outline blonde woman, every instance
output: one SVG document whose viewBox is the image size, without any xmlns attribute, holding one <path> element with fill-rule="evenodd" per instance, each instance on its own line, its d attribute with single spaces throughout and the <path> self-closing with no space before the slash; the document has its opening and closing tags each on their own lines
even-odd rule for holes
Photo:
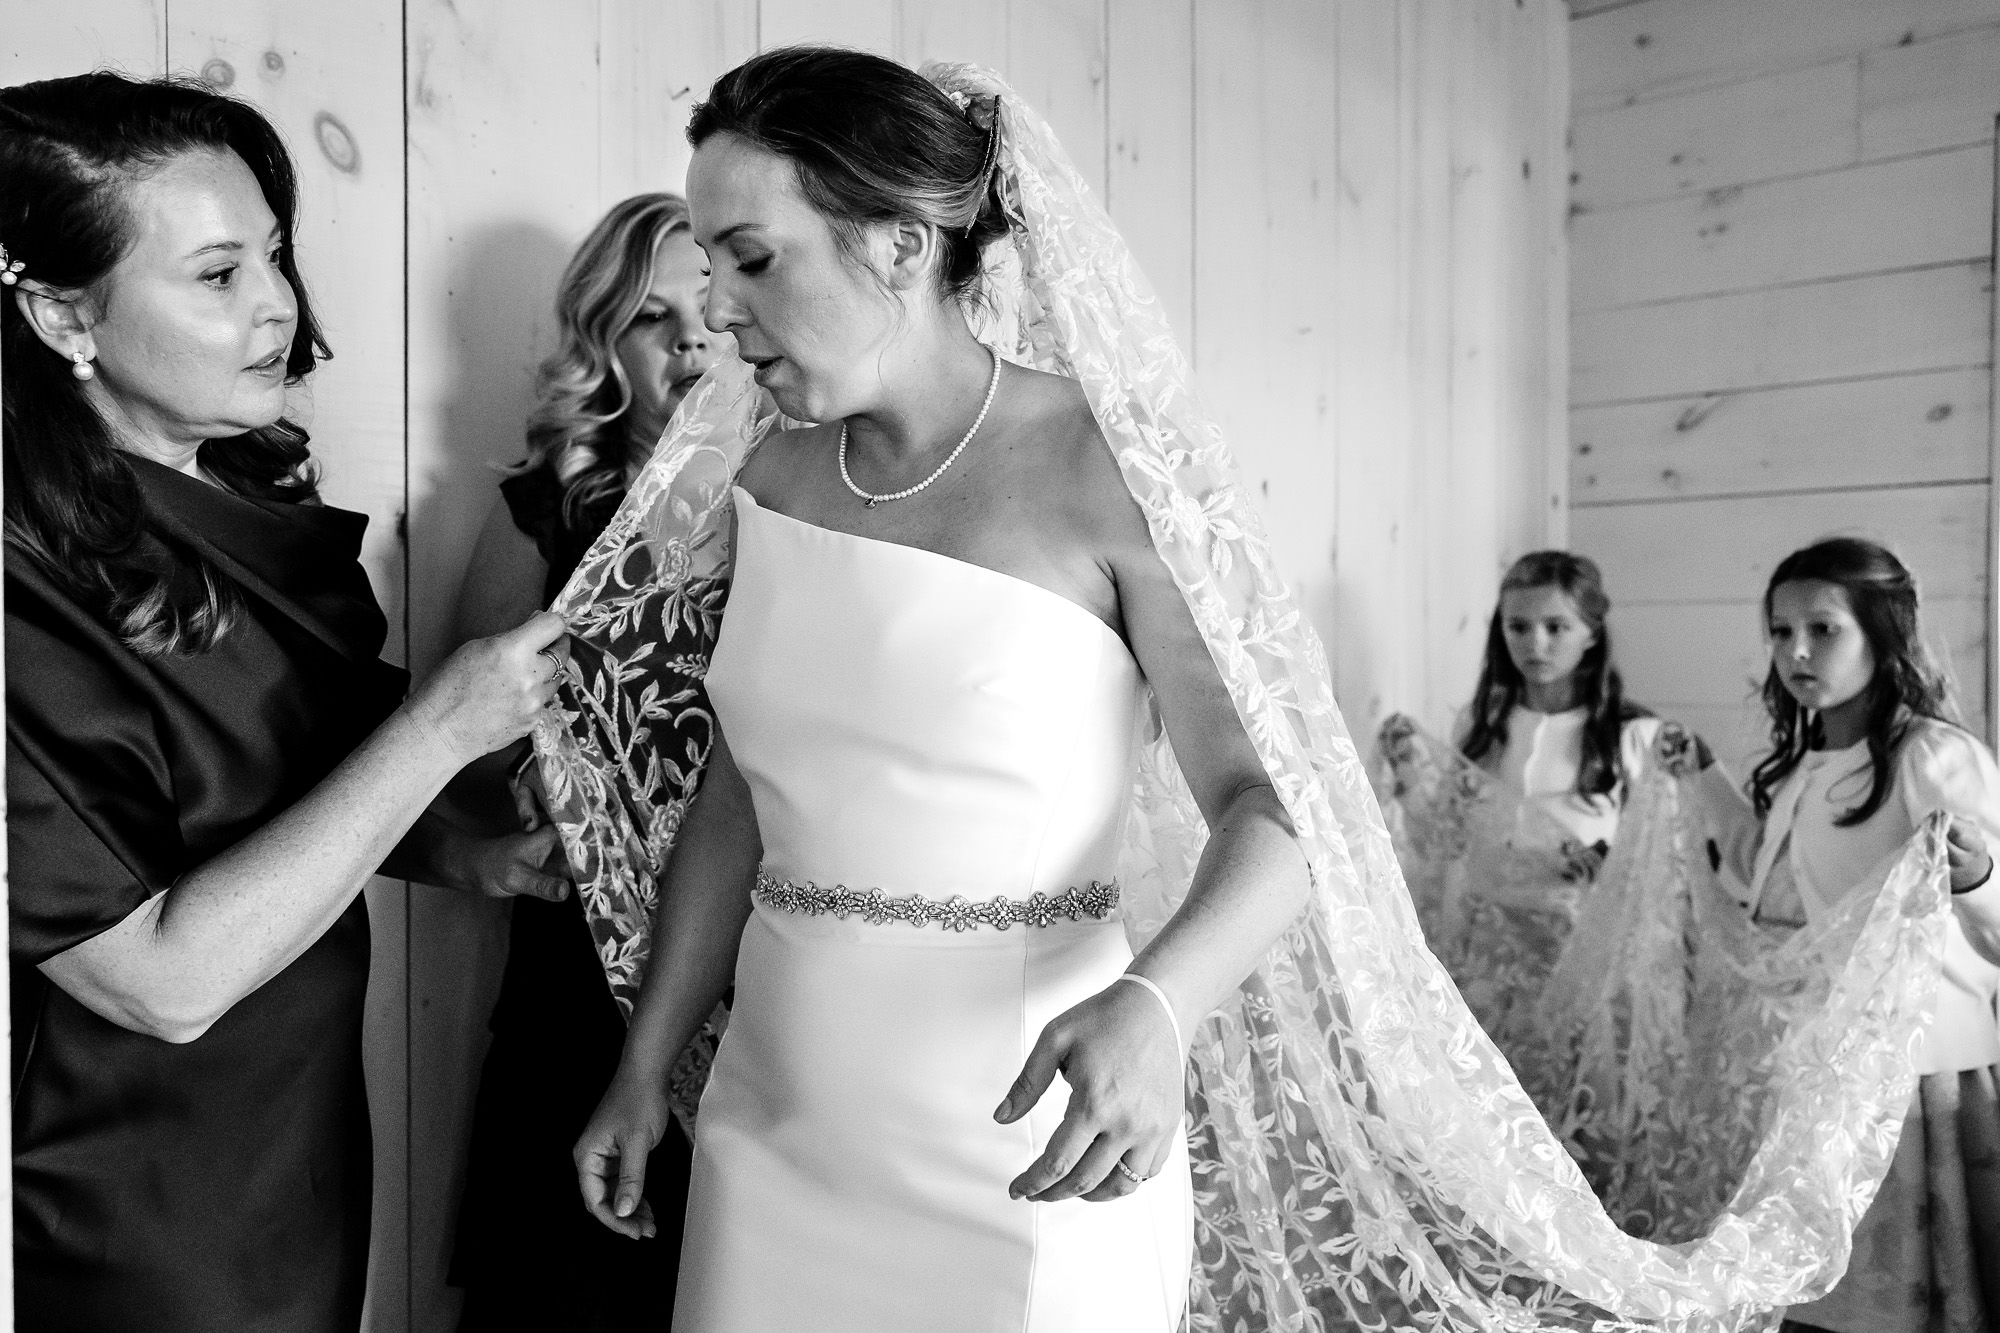
<svg viewBox="0 0 2000 1333">
<path fill-rule="evenodd" d="M 628 1245 L 593 1222 L 577 1203 L 570 1150 L 618 1062 L 625 1025 L 605 980 L 582 909 L 574 898 L 532 902 L 512 913 L 509 952 L 480 1088 L 452 1279 L 468 1291 L 461 1329 L 587 1330 L 640 1320 L 643 1327 L 662 1327 L 672 1300 L 676 1243 L 658 1246 L 648 1264 L 635 1265 Z M 560 344 L 541 368 L 524 461 L 510 470 L 477 545 L 460 601 L 459 637 L 481 636 L 489 624 L 512 624 L 551 601 L 615 511 L 682 397 L 714 362 L 719 341 L 701 325 L 707 267 L 689 232 L 686 204 L 676 195 L 652 192 L 618 202 L 587 236 L 562 277 L 556 299 Z M 676 1130 L 652 1164 L 649 1195 L 662 1218 L 678 1223 L 685 1194 L 688 1146 Z M 708 706 L 695 687 L 681 719 L 689 744 L 706 750 Z"/>
<path fill-rule="evenodd" d="M 527 422 L 527 457 L 509 471 L 481 534 L 460 600 L 459 637 L 475 637 L 494 621 L 520 622 L 512 608 L 546 606 L 616 509 L 683 396 L 715 361 L 718 342 L 700 320 L 707 284 L 705 260 L 690 236 L 686 203 L 678 195 L 650 192 L 615 204 L 589 234 L 563 274 L 556 299 L 560 345 L 539 370 L 536 403 Z"/>
</svg>

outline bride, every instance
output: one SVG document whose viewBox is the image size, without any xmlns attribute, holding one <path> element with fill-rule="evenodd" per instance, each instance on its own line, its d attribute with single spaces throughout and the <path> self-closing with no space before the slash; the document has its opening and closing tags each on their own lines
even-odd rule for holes
<svg viewBox="0 0 2000 1333">
<path fill-rule="evenodd" d="M 1008 1328 L 1045 1303 L 1065 1329 L 1170 1328 L 1184 1303 L 1193 1226 L 1182 1120 L 1181 1025 L 1217 1005 L 1304 904 L 1308 876 L 1286 815 L 1076 381 L 1011 364 L 975 340 L 959 305 L 981 276 L 980 251 L 1008 227 L 993 179 L 993 137 L 915 73 L 866 56 L 794 50 L 760 58 L 720 81 L 692 122 L 695 235 L 710 260 L 707 312 L 787 418 L 823 424 L 772 435 L 735 479 L 735 582 L 706 679 L 721 732 L 681 838 L 622 1069 L 578 1152 L 592 1211 L 632 1235 L 639 1167 L 664 1125 L 665 1068 L 736 971 L 736 1003 L 704 1103 L 678 1324 L 695 1328 L 956 1328 L 972 1309 Z M 1183 912 L 1134 959 L 1118 914 L 1117 859 L 1144 685 L 1152 690 L 1212 836 Z M 839 913 L 835 886 L 879 891 L 902 919 L 875 922 Z M 875 1269 L 887 1254 L 938 1281 L 884 1285 Z M 994 917 L 954 930 L 953 900 Z M 1071 1095 L 1043 1101 L 1059 1068 Z M 849 134 L 823 142 L 842 109 Z"/>
<path fill-rule="evenodd" d="M 585 1204 L 609 1227 L 635 1237 L 654 1231 L 638 1188 L 671 1112 L 676 1060 L 734 979 L 734 1007 L 702 1101 L 675 1326 L 685 1330 L 1164 1330 L 1189 1313 L 1197 1327 L 1735 1328 L 1829 1286 L 1907 1096 L 1881 1086 L 1935 968 L 1939 914 L 1920 900 L 1890 903 L 1856 955 L 1867 974 L 1822 1017 L 1856 1057 L 1778 1107 L 1764 1165 L 1705 1240 L 1669 1249 L 1615 1229 L 1425 950 L 1316 639 L 1292 603 L 1150 290 L 1043 124 L 991 77 L 962 67 L 921 75 L 861 52 L 792 47 L 759 55 L 721 78 L 691 120 L 690 211 L 711 271 L 706 317 L 742 357 L 699 387 L 562 599 L 580 683 L 563 722 L 538 736 L 543 773 L 615 991 L 632 1007 L 624 1061 L 575 1152 Z M 705 680 L 717 726 L 705 751 L 655 749 L 695 680 Z M 707 654 L 668 656 L 674 630 L 691 628 Z M 792 424 L 757 420 L 760 386 Z"/>
</svg>

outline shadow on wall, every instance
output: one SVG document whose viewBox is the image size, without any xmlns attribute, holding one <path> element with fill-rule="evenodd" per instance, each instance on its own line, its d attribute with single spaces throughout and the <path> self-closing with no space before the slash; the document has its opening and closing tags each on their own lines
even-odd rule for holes
<svg viewBox="0 0 2000 1333">
<path fill-rule="evenodd" d="M 524 421 L 532 399 L 534 369 L 555 345 L 553 294 L 571 246 L 546 227 L 511 222 L 482 229 L 466 239 L 447 238 L 446 285 L 412 297 L 434 303 L 427 317 L 413 312 L 411 327 L 443 330 L 450 354 L 432 381 L 441 387 L 427 402 L 413 394 L 411 461 L 411 659 L 421 676 L 450 651 L 459 590 L 479 528 L 497 499 L 501 468 L 524 457 Z M 410 1279 L 413 1329 L 450 1328 L 457 1322 L 460 1293 L 445 1285 L 463 1187 L 471 1114 L 506 949 L 507 903 L 421 886 L 411 896 L 409 947 L 411 1027 Z"/>
<path fill-rule="evenodd" d="M 497 498 L 501 469 L 525 456 L 524 422 L 532 401 L 535 368 L 555 346 L 554 290 L 572 250 L 569 244 L 542 225 L 509 222 L 483 229 L 465 241 L 450 240 L 445 288 L 424 298 L 443 304 L 443 318 L 411 322 L 444 330 L 451 358 L 437 378 L 432 432 L 413 422 L 412 459 L 412 658 L 421 670 L 431 668 L 448 650 L 460 585 L 479 529 Z"/>
</svg>

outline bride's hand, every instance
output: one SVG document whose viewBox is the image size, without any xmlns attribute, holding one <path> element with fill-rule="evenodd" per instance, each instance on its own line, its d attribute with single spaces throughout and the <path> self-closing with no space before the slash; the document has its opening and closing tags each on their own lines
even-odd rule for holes
<svg viewBox="0 0 2000 1333">
<path fill-rule="evenodd" d="M 1046 1026 L 994 1118 L 1012 1124 L 1035 1106 L 1059 1071 L 1072 1089 L 1066 1111 L 1042 1155 L 1010 1184 L 1010 1197 L 1049 1202 L 1078 1196 L 1099 1202 L 1128 1195 L 1165 1164 L 1184 1113 L 1184 1056 L 1170 1022 L 1155 999 L 1136 984 L 1114 984 L 1055 1018 Z"/>
<path fill-rule="evenodd" d="M 573 1158 L 584 1203 L 589 1212 L 609 1229 L 631 1238 L 651 1238 L 657 1230 L 652 1212 L 642 1193 L 648 1157 L 666 1132 L 671 1111 L 662 1080 L 630 1075 L 622 1066 L 574 1148 Z"/>
</svg>

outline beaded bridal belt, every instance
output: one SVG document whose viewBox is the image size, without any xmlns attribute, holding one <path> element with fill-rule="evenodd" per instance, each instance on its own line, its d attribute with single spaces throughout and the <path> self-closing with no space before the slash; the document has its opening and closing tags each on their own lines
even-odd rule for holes
<svg viewBox="0 0 2000 1333">
<path fill-rule="evenodd" d="M 1016 924 L 1045 927 L 1057 920 L 1105 919 L 1117 909 L 1120 893 L 1117 883 L 1092 882 L 1051 895 L 1038 892 L 1023 901 L 999 897 L 977 902 L 956 894 L 942 900 L 916 895 L 890 897 L 880 889 L 854 890 L 838 885 L 831 887 L 780 879 L 759 869 L 755 894 L 771 907 L 795 914 L 859 917 L 870 925 L 898 921 L 920 927 L 935 923 L 948 930 L 963 931 L 986 925 L 1003 931 Z"/>
</svg>

